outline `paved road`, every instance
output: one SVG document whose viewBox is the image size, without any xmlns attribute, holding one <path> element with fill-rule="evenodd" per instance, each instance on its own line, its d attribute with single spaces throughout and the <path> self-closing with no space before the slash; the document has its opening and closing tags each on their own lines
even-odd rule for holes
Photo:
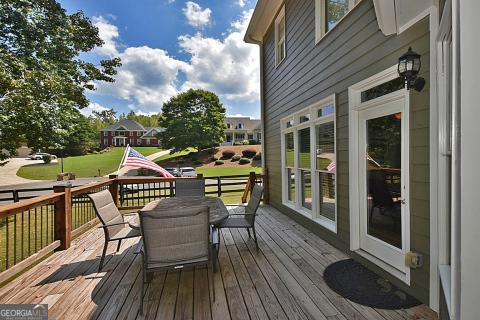
<svg viewBox="0 0 480 320">
<path fill-rule="evenodd" d="M 0 186 L 8 186 L 32 182 L 37 180 L 30 180 L 19 177 L 16 174 L 19 168 L 25 165 L 29 164 L 42 163 L 44 160 L 32 160 L 24 158 L 12 158 L 8 160 L 8 163 L 3 166 L 0 166 Z"/>
</svg>

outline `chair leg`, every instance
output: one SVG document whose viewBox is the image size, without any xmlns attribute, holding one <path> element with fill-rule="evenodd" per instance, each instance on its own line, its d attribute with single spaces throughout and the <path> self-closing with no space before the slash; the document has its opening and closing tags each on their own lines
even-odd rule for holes
<svg viewBox="0 0 480 320">
<path fill-rule="evenodd" d="M 252 228 L 254 236 L 255 246 L 256 244 L 256 249 L 259 250 L 257 238 L 255 227 L 253 226 Z"/>
<path fill-rule="evenodd" d="M 122 240 L 118 240 L 118 243 L 116 252 L 118 252 L 120 249 L 121 244 Z"/>
<path fill-rule="evenodd" d="M 141 315 L 143 315 L 143 304 L 144 294 L 145 276 L 145 268 L 142 267 L 142 273 L 141 290 L 140 300 L 139 313 Z"/>
<path fill-rule="evenodd" d="M 102 254 L 100 261 L 98 272 L 102 272 L 100 271 L 102 270 L 105 257 L 108 245 L 108 241 L 106 239 L 105 241 Z"/>
<path fill-rule="evenodd" d="M 247 232 L 250 239 L 251 237 L 250 228 L 246 228 L 247 230 Z"/>
<path fill-rule="evenodd" d="M 213 247 L 213 262 L 212 260 L 213 267 L 213 271 L 214 273 L 218 272 L 218 260 L 219 248 L 220 244 L 215 244 Z"/>
<path fill-rule="evenodd" d="M 214 274 L 216 273 L 212 272 L 211 277 L 212 295 L 213 293 L 213 300 L 214 302 L 216 298 L 215 295 L 215 291 Z M 212 261 L 212 269 L 214 268 L 215 262 Z"/>
</svg>

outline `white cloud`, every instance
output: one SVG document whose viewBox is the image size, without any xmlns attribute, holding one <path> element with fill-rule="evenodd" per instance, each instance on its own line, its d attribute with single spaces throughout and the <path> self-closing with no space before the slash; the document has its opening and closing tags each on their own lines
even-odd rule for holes
<svg viewBox="0 0 480 320">
<path fill-rule="evenodd" d="M 97 92 L 110 95 L 134 102 L 139 105 L 141 105 L 146 112 L 159 112 L 163 103 L 172 96 L 178 94 L 177 83 L 178 72 L 187 68 L 187 63 L 170 57 L 167 52 L 161 49 L 151 48 L 147 46 L 141 47 L 129 47 L 119 55 L 123 64 L 118 70 L 114 83 L 100 83 Z"/>
<path fill-rule="evenodd" d="M 118 55 L 117 46 L 116 42 L 119 36 L 118 28 L 114 25 L 109 22 L 108 20 L 101 16 L 96 16 L 98 17 L 93 17 L 93 25 L 99 29 L 99 34 L 100 38 L 105 42 L 101 47 L 94 48 L 97 53 L 106 55 L 111 57 Z"/>
<path fill-rule="evenodd" d="M 245 5 L 245 0 L 237 0 L 237 4 L 241 7 L 244 7 Z"/>
<path fill-rule="evenodd" d="M 238 114 L 227 114 L 226 117 L 240 117 L 245 118 L 256 119 L 253 117 L 248 115 Z"/>
<path fill-rule="evenodd" d="M 203 9 L 201 6 L 194 2 L 188 1 L 186 4 L 185 8 L 183 8 L 183 12 L 187 19 L 189 25 L 196 27 L 203 27 L 209 24 L 212 11 L 208 8 Z"/>
<path fill-rule="evenodd" d="M 88 117 L 88 116 L 92 115 L 93 111 L 99 112 L 101 111 L 108 110 L 108 108 L 103 106 L 98 103 L 94 102 L 91 102 L 88 107 L 81 109 L 80 110 L 80 111 L 83 115 Z"/>
<path fill-rule="evenodd" d="M 126 100 L 136 112 L 141 111 L 147 113 L 158 113 L 161 109 L 162 104 L 181 90 L 186 90 L 190 88 L 209 90 L 219 95 L 222 100 L 226 99 L 250 102 L 255 102 L 259 100 L 259 90 L 258 47 L 254 45 L 248 45 L 243 42 L 243 36 L 247 27 L 252 11 L 243 13 L 241 18 L 231 24 L 231 30 L 227 30 L 224 40 L 206 37 L 199 33 L 195 35 L 184 35 L 179 37 L 179 46 L 192 57 L 187 62 L 176 59 L 171 56 L 164 50 L 146 46 L 121 48 L 116 41 L 119 37 L 117 28 L 101 16 L 96 18 L 96 22 L 100 23 L 102 39 L 109 44 L 109 49 L 102 49 L 99 53 L 110 56 L 114 54 L 122 59 L 122 65 L 118 70 L 115 83 L 96 83 L 97 89 L 96 94 L 107 95 Z M 180 83 L 179 73 L 183 73 L 186 79 L 184 83 Z"/>
<path fill-rule="evenodd" d="M 248 23 L 253 11 L 243 12 L 241 19 L 232 23 L 232 31 L 222 40 L 202 36 L 199 32 L 195 36 L 185 35 L 179 37 L 180 44 L 181 48 L 191 55 L 190 63 L 185 72 L 187 80 L 182 87 L 183 89 L 192 88 L 200 88 L 210 90 L 228 99 L 234 100 L 253 101 L 258 101 L 259 97 L 259 56 L 257 46 L 247 44 L 243 42 L 243 36 L 246 30 Z"/>
</svg>

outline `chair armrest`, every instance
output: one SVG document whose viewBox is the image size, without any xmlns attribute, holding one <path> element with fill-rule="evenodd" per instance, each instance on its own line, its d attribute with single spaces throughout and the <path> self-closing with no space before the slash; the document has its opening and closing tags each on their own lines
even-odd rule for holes
<svg viewBox="0 0 480 320">
<path fill-rule="evenodd" d="M 138 214 L 138 212 L 133 212 L 131 213 L 126 213 L 122 215 L 124 216 L 137 216 Z"/>
<path fill-rule="evenodd" d="M 128 224 L 128 222 L 119 222 L 121 223 L 116 223 L 104 225 L 97 227 L 100 228 L 107 228 L 112 226 L 123 225 Z"/>
<path fill-rule="evenodd" d="M 143 254 L 143 242 L 144 241 L 140 240 L 137 245 L 135 249 L 134 254 Z"/>
</svg>

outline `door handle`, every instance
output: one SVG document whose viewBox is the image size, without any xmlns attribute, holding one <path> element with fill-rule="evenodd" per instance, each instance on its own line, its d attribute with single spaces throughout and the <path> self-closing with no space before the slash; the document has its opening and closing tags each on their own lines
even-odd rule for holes
<svg viewBox="0 0 480 320">
<path fill-rule="evenodd" d="M 404 198 L 400 198 L 399 201 L 402 202 L 400 203 L 404 205 L 405 203 L 406 205 L 406 200 Z"/>
</svg>

